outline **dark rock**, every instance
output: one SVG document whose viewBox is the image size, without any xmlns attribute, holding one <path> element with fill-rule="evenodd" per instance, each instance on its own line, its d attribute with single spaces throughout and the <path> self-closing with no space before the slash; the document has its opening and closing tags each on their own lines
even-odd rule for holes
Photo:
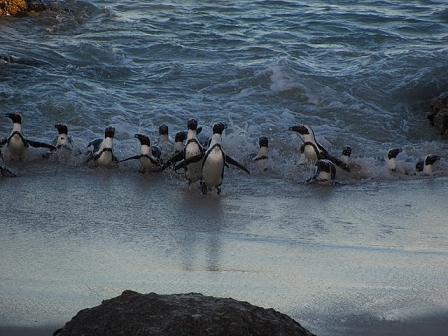
<svg viewBox="0 0 448 336">
<path fill-rule="evenodd" d="M 432 103 L 429 109 L 428 119 L 429 119 L 431 125 L 437 127 L 441 129 L 441 135 L 446 134 L 448 130 L 448 94 L 444 95 L 446 96 L 441 96 Z"/>
<path fill-rule="evenodd" d="M 272 309 L 266 309 L 229 298 L 217 298 L 195 293 L 185 294 L 159 295 L 154 293 L 142 294 L 128 290 L 117 297 L 103 301 L 101 305 L 96 307 L 82 310 L 63 327 L 55 332 L 53 336 L 107 336 L 130 335 L 134 336 L 151 335 L 176 336 L 188 335 L 197 336 L 203 335 L 211 336 L 218 335 L 222 336 L 243 335 L 271 336 L 280 335 L 313 336 L 313 334 L 304 328 L 293 319 Z"/>
<path fill-rule="evenodd" d="M 25 15 L 29 12 L 33 12 L 42 11 L 46 8 L 44 4 L 41 0 L 0 0 L 0 16 L 16 16 Z"/>
</svg>

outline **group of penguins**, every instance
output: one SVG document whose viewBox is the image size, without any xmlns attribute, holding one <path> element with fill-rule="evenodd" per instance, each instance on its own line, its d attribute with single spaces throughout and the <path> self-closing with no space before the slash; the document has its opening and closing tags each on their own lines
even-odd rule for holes
<svg viewBox="0 0 448 336">
<path fill-rule="evenodd" d="M 93 140 L 87 146 L 85 151 L 75 154 L 84 155 L 85 164 L 90 162 L 100 167 L 113 166 L 129 160 L 140 160 L 140 173 L 153 172 L 159 172 L 173 166 L 175 170 L 184 169 L 185 178 L 190 186 L 200 180 L 201 193 L 205 194 L 209 191 L 214 189 L 220 195 L 224 174 L 224 168 L 233 165 L 249 174 L 249 170 L 224 152 L 222 144 L 222 135 L 227 126 L 221 122 L 213 124 L 212 137 L 206 141 L 200 142 L 198 136 L 202 129 L 198 124 L 197 119 L 192 118 L 187 121 L 187 131 L 176 132 L 173 151 L 165 148 L 163 151 L 173 153 L 168 159 L 162 159 L 162 148 L 165 144 L 169 144 L 168 125 L 162 124 L 159 128 L 159 146 L 152 145 L 149 136 L 139 133 L 133 136 L 140 141 L 140 154 L 120 160 L 113 154 L 113 141 L 115 134 L 115 128 L 111 126 L 106 127 L 103 138 Z M 11 177 L 17 176 L 11 170 L 7 168 L 1 148 L 6 145 L 6 159 L 12 161 L 22 161 L 29 146 L 49 149 L 43 156 L 48 159 L 55 155 L 62 156 L 72 155 L 75 150 L 66 124 L 59 123 L 54 126 L 58 131 L 58 135 L 52 144 L 31 140 L 25 137 L 22 128 L 22 116 L 18 113 L 9 113 L 5 115 L 13 121 L 13 127 L 11 133 L 6 139 L 0 139 L 0 172 L 2 176 Z M 307 181 L 336 183 L 336 166 L 350 173 L 351 160 L 351 146 L 344 147 L 340 157 L 333 156 L 317 141 L 314 133 L 310 126 L 304 125 L 299 125 L 288 128 L 300 135 L 303 141 L 300 150 L 301 156 L 298 164 L 314 164 L 314 173 Z M 416 172 L 426 175 L 431 175 L 433 164 L 442 158 L 438 155 L 428 154 L 423 161 L 419 161 L 415 167 Z M 259 141 L 259 152 L 250 159 L 264 166 L 268 158 L 268 140 L 267 136 L 260 136 Z M 397 169 L 396 157 L 402 150 L 398 148 L 391 148 L 387 154 L 387 167 L 391 172 Z"/>
</svg>

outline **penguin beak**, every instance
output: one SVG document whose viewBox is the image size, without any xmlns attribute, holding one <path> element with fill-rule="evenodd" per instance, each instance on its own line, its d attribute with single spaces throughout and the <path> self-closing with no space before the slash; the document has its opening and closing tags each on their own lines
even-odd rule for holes
<svg viewBox="0 0 448 336">
<path fill-rule="evenodd" d="M 297 126 L 293 126 L 289 128 L 289 131 L 294 131 L 299 133 L 303 135 L 303 134 L 307 134 L 309 133 L 307 128 L 303 125 L 299 125 Z"/>
</svg>

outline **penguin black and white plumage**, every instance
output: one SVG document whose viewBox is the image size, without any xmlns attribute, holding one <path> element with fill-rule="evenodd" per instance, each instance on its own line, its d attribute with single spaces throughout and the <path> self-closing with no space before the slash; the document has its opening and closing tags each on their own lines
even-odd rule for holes
<svg viewBox="0 0 448 336">
<path fill-rule="evenodd" d="M 142 173 L 151 172 L 155 172 L 160 171 L 161 165 L 162 164 L 161 157 L 161 152 L 159 148 L 155 146 L 151 146 L 150 138 L 146 135 L 137 133 L 133 136 L 140 141 L 141 147 L 141 151 L 140 155 L 137 155 L 118 161 L 122 162 L 134 159 L 139 159 L 141 164 L 140 172 Z"/>
<path fill-rule="evenodd" d="M 175 138 L 174 148 L 173 150 L 175 155 L 179 154 L 183 150 L 184 146 L 184 142 L 187 138 L 187 132 L 181 131 L 180 131 L 176 133 Z"/>
<path fill-rule="evenodd" d="M 347 165 L 349 165 L 351 161 L 351 156 L 352 150 L 350 146 L 345 146 L 342 151 L 341 160 Z"/>
<path fill-rule="evenodd" d="M 187 123 L 187 128 L 188 128 L 186 141 L 185 145 L 183 149 L 180 153 L 176 154 L 168 160 L 166 164 L 164 164 L 162 170 L 179 161 L 184 160 L 185 164 L 181 166 L 176 166 L 175 170 L 182 168 L 184 168 L 185 172 L 185 177 L 189 184 L 195 183 L 201 179 L 202 167 L 202 161 L 204 154 L 204 150 L 197 138 L 197 134 L 203 128 L 199 128 L 197 120 L 194 118 L 190 118 Z"/>
<path fill-rule="evenodd" d="M 423 175 L 432 175 L 433 173 L 433 167 L 434 163 L 442 158 L 438 155 L 428 154 L 423 161 L 419 161 L 416 165 L 416 168 L 417 172 Z"/>
<path fill-rule="evenodd" d="M 71 138 L 68 134 L 68 129 L 67 125 L 62 123 L 59 123 L 55 125 L 55 127 L 58 131 L 58 136 L 54 142 L 54 146 L 58 149 L 63 149 L 72 150 L 73 148 L 73 142 Z"/>
<path fill-rule="evenodd" d="M 327 150 L 320 144 L 316 141 L 314 131 L 307 125 L 299 125 L 288 128 L 290 129 L 288 130 L 297 132 L 303 136 L 303 143 L 300 148 L 301 152 L 300 164 L 309 163 L 309 162 L 314 163 L 321 159 L 327 159 L 346 171 L 350 171 L 350 167 L 341 160 L 329 154 Z"/>
<path fill-rule="evenodd" d="M 398 154 L 402 152 L 402 149 L 400 148 L 393 148 L 389 150 L 387 154 L 387 159 L 386 164 L 387 162 L 387 167 L 390 171 L 395 172 L 397 168 L 396 158 L 398 155 Z"/>
<path fill-rule="evenodd" d="M 216 188 L 218 194 L 220 194 L 224 175 L 224 166 L 228 167 L 228 164 L 232 164 L 250 174 L 249 170 L 235 160 L 224 153 L 222 146 L 222 133 L 226 127 L 223 123 L 219 122 L 214 124 L 213 129 L 213 134 L 208 148 L 204 156 L 202 169 L 201 190 L 203 194 L 206 194 L 209 189 Z"/>
<path fill-rule="evenodd" d="M 119 162 L 113 153 L 113 141 L 115 133 L 115 128 L 111 126 L 107 126 L 105 130 L 105 135 L 104 139 L 96 139 L 90 142 L 87 146 L 87 158 L 86 163 L 92 160 L 96 162 L 97 166 L 104 167 L 110 166 Z"/>
<path fill-rule="evenodd" d="M 159 139 L 158 146 L 161 151 L 163 160 L 164 161 L 168 160 L 173 154 L 172 151 L 173 146 L 173 142 L 171 138 L 169 136 L 169 129 L 168 125 L 162 123 L 159 127 Z"/>
<path fill-rule="evenodd" d="M 264 170 L 267 170 L 266 164 L 268 159 L 268 153 L 269 141 L 268 137 L 262 135 L 259 139 L 259 150 L 257 154 L 252 158 L 252 161 L 260 168 Z"/>
<path fill-rule="evenodd" d="M 13 121 L 13 128 L 11 133 L 9 137 L 1 142 L 0 146 L 7 145 L 8 152 L 7 150 L 6 158 L 12 160 L 23 160 L 24 157 L 29 146 L 40 148 L 46 148 L 54 150 L 57 149 L 52 145 L 41 142 L 31 140 L 25 137 L 23 133 L 22 126 L 22 118 L 21 114 L 17 113 L 9 113 L 5 116 L 9 118 Z"/>
<path fill-rule="evenodd" d="M 316 168 L 316 172 L 312 178 L 312 180 L 314 180 L 318 182 L 333 182 L 335 181 L 336 173 L 336 168 L 334 164 L 329 160 L 325 159 L 320 159 L 315 163 Z"/>
</svg>

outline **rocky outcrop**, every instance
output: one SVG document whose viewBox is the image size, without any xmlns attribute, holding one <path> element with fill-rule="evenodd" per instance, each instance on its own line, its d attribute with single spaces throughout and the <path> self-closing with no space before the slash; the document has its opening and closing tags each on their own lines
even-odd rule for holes
<svg viewBox="0 0 448 336">
<path fill-rule="evenodd" d="M 243 335 L 272 336 L 279 335 L 312 336 L 312 334 L 293 319 L 272 309 L 266 309 L 229 298 L 217 298 L 195 293 L 185 294 L 159 295 L 154 293 L 142 294 L 127 290 L 118 297 L 105 301 L 99 306 L 82 310 L 63 327 L 55 332 L 53 336 L 113 336 L 124 335 L 141 336 L 156 335 L 171 336 L 194 335 L 221 336 Z"/>
<path fill-rule="evenodd" d="M 437 99 L 431 104 L 428 116 L 431 125 L 440 128 L 442 135 L 447 133 L 448 129 L 448 94 Z"/>
<path fill-rule="evenodd" d="M 43 2 L 38 0 L 0 0 L 0 16 L 11 16 L 24 15 L 32 11 L 41 11 L 45 10 L 45 6 Z"/>
</svg>

